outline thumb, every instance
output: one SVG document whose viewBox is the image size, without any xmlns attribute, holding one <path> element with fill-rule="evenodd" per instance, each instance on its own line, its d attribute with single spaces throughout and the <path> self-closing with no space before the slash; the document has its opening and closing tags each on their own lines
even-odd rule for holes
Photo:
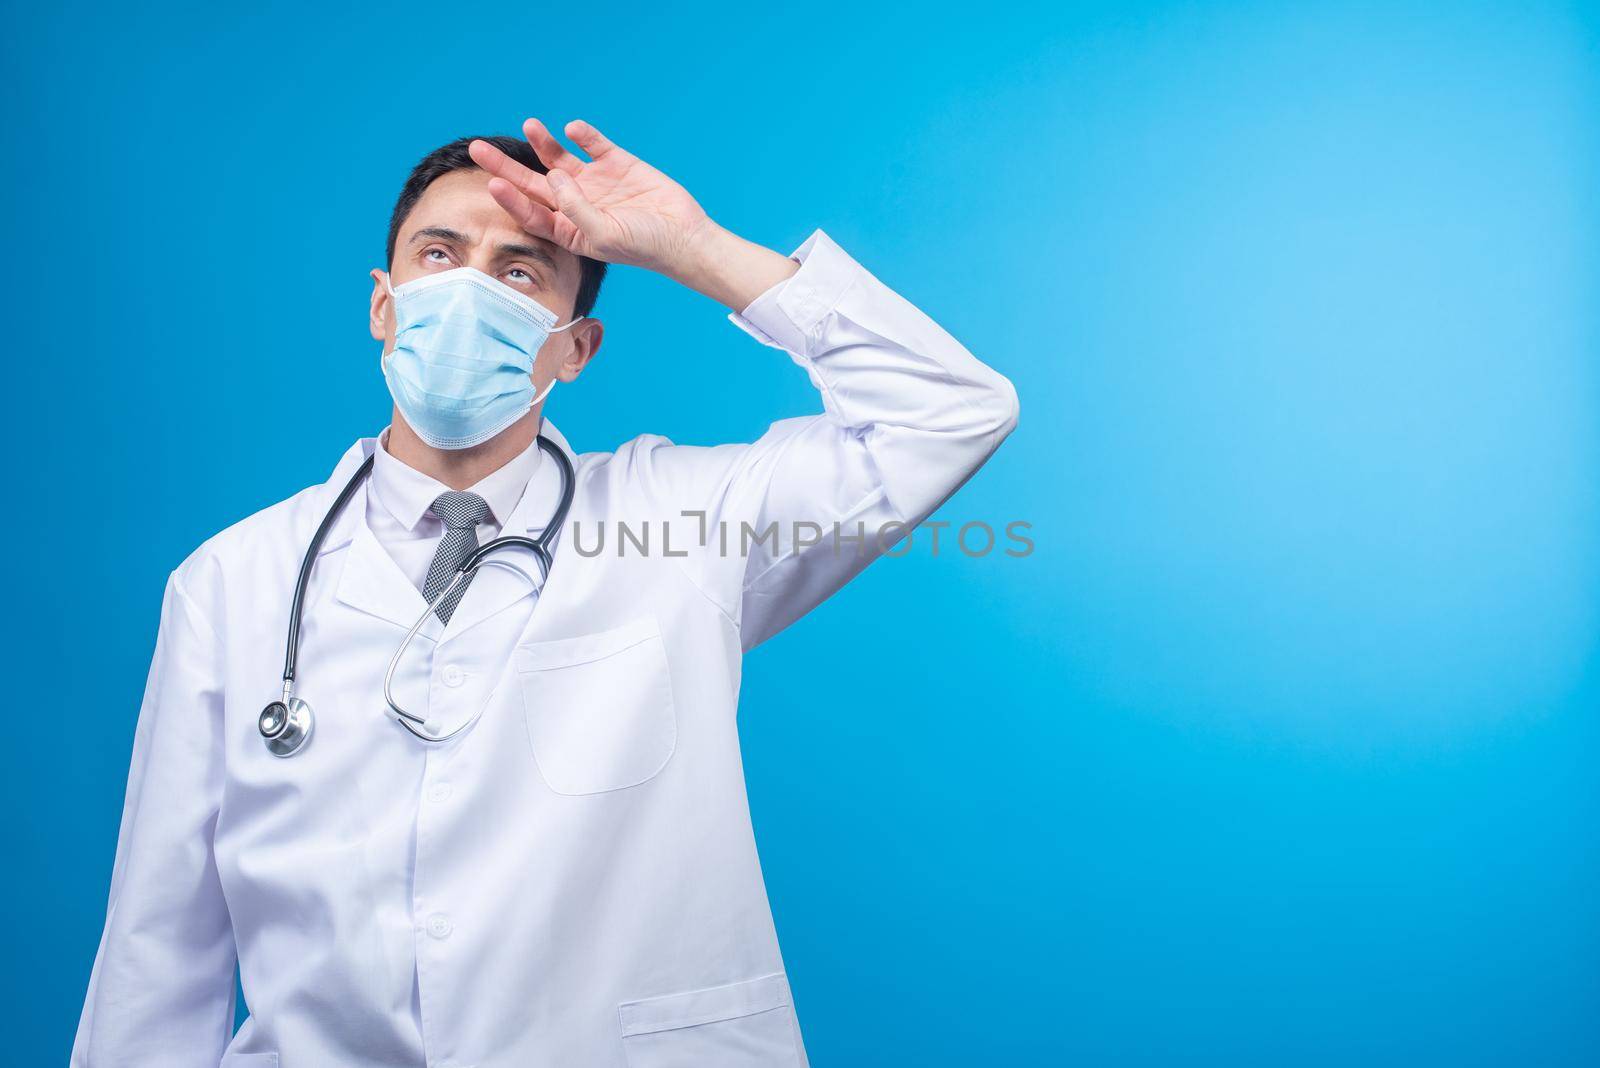
<svg viewBox="0 0 1600 1068">
<path fill-rule="evenodd" d="M 596 245 L 606 244 L 605 238 L 610 228 L 610 220 L 585 197 L 575 181 L 561 170 L 552 169 L 546 177 L 554 196 L 557 209 L 570 220 L 583 236 Z"/>
</svg>

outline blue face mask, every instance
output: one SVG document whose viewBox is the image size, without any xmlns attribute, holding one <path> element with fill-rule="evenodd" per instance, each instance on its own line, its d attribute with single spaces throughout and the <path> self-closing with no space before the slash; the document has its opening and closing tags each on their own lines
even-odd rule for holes
<svg viewBox="0 0 1600 1068">
<path fill-rule="evenodd" d="M 431 274 L 395 287 L 384 280 L 394 304 L 395 342 L 381 364 L 392 396 L 407 424 L 427 445 L 446 450 L 464 449 L 487 441 L 520 419 L 552 389 L 556 381 L 537 394 L 530 379 L 534 359 L 549 334 L 570 328 L 583 317 L 555 329 L 556 314 L 487 274 L 465 267 Z"/>
</svg>

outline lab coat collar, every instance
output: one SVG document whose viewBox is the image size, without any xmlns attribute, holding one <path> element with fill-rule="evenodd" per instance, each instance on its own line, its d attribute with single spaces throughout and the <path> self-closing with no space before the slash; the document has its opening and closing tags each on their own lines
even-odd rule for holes
<svg viewBox="0 0 1600 1068">
<path fill-rule="evenodd" d="M 341 567 L 334 596 L 340 603 L 408 629 L 425 610 L 426 602 L 391 557 L 377 541 L 366 521 L 370 475 L 348 502 L 325 538 L 319 552 L 319 567 L 329 566 L 323 559 L 337 550 L 350 547 Z M 310 530 L 320 523 L 342 489 L 364 460 L 373 455 L 378 443 L 375 436 L 358 439 L 341 458 L 313 504 Z M 437 617 L 429 617 L 418 636 L 436 641 L 443 628 Z"/>
<path fill-rule="evenodd" d="M 323 542 L 319 557 L 349 545 L 350 550 L 341 573 L 335 598 L 346 605 L 408 629 L 424 611 L 427 602 L 379 543 L 366 522 L 368 479 L 350 501 Z M 446 627 L 431 614 L 418 636 L 436 641 L 451 639 L 521 600 L 542 585 L 541 573 L 529 553 L 509 549 L 492 557 L 516 568 L 520 575 L 503 566 L 485 565 L 476 574 Z M 501 531 L 505 534 L 521 532 L 535 537 L 542 532 L 560 499 L 560 472 L 554 463 L 540 463 Z M 358 439 L 342 457 L 321 493 L 313 528 L 362 461 L 376 449 L 377 437 Z M 539 431 L 561 449 L 576 466 L 577 457 L 560 431 L 546 418 Z"/>
<path fill-rule="evenodd" d="M 322 520 L 340 492 L 364 460 L 371 456 L 376 448 L 377 437 L 360 438 L 347 449 L 315 496 L 310 521 L 306 528 L 305 540 L 309 542 L 311 534 Z M 365 525 L 366 487 L 370 482 L 370 476 L 338 517 L 319 549 L 319 557 L 349 545 L 357 527 Z"/>
<path fill-rule="evenodd" d="M 365 520 L 366 496 L 365 487 L 352 499 L 348 507 L 361 518 L 355 523 L 334 596 L 340 603 L 408 629 L 423 615 L 427 605 L 422 595 L 379 542 Z M 419 631 L 418 637 L 438 641 L 445 626 L 431 612 Z"/>
</svg>

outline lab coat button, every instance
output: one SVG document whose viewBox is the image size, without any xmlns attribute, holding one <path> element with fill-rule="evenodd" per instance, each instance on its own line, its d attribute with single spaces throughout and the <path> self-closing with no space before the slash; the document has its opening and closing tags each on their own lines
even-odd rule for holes
<svg viewBox="0 0 1600 1068">
<path fill-rule="evenodd" d="M 437 782 L 430 786 L 428 792 L 428 796 L 431 801 L 438 802 L 442 802 L 446 800 L 451 796 L 452 788 L 448 782 Z"/>
<path fill-rule="evenodd" d="M 450 687 L 459 687 L 464 680 L 465 675 L 461 668 L 453 663 L 442 668 L 441 677 L 444 684 Z"/>
<path fill-rule="evenodd" d="M 443 939 L 449 936 L 452 930 L 452 924 L 446 915 L 442 913 L 436 913 L 429 917 L 427 924 L 427 932 L 436 939 Z"/>
</svg>

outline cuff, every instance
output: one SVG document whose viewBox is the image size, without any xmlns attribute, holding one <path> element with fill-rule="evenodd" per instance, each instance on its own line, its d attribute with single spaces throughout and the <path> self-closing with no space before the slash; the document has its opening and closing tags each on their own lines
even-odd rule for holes
<svg viewBox="0 0 1600 1068">
<path fill-rule="evenodd" d="M 762 343 L 798 355 L 809 355 L 808 344 L 814 332 L 863 272 L 863 268 L 818 228 L 790 256 L 802 264 L 796 273 L 770 287 L 740 313 L 729 313 L 729 320 Z"/>
</svg>

